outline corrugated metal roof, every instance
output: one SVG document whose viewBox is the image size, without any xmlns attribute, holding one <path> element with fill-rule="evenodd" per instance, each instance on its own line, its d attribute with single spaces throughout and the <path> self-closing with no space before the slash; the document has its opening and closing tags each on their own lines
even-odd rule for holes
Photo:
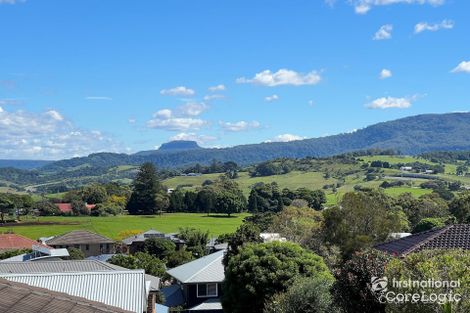
<svg viewBox="0 0 470 313">
<path fill-rule="evenodd" d="M 0 279 L 0 313 L 21 313 L 51 313 L 56 312 L 79 313 L 130 313 L 130 311 L 126 311 L 116 307 L 78 297 L 71 296 L 64 293 L 55 292 L 45 289 L 10 281 L 4 279 Z"/>
<path fill-rule="evenodd" d="M 87 273 L 53 273 L 31 274 L 0 274 L 1 277 L 11 281 L 17 282 L 58 292 L 60 292 L 113 306 L 133 312 L 140 313 L 144 311 L 147 297 L 143 270 L 129 270 L 127 271 L 93 272 Z"/>
<path fill-rule="evenodd" d="M 62 260 L 56 261 L 45 261 L 23 262 L 0 262 L 0 273 L 10 274 L 13 273 L 21 274 L 42 273 L 54 273 L 77 272 L 123 271 L 129 270 L 128 269 L 112 264 L 96 260 L 70 260 L 66 261 Z M 159 291 L 160 279 L 161 278 L 146 274 L 144 279 L 150 283 L 150 291 Z"/>
<path fill-rule="evenodd" d="M 222 263 L 225 251 L 220 251 L 209 255 L 187 263 L 172 269 L 168 270 L 167 273 L 175 278 L 179 281 L 183 283 L 192 283 L 215 282 L 222 282 L 225 276 L 224 273 L 224 267 Z"/>
<path fill-rule="evenodd" d="M 67 261 L 61 260 L 63 261 L 45 261 L 23 262 L 0 262 L 0 273 L 15 273 L 19 274 L 42 273 L 54 273 L 77 272 L 112 271 L 116 270 L 116 268 L 104 262 L 92 260 L 73 260 Z"/>
</svg>

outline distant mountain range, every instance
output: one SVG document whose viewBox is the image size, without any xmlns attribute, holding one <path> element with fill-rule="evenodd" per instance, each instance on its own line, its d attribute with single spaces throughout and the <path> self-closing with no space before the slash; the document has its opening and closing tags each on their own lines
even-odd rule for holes
<svg viewBox="0 0 470 313">
<path fill-rule="evenodd" d="M 183 167 L 197 163 L 208 164 L 214 159 L 224 162 L 233 161 L 241 165 L 247 165 L 281 157 L 298 158 L 310 156 L 315 157 L 324 157 L 358 150 L 375 149 L 393 149 L 404 154 L 415 155 L 426 152 L 435 151 L 447 151 L 470 150 L 470 113 L 451 113 L 447 114 L 428 114 L 408 117 L 392 121 L 375 124 L 351 133 L 287 142 L 278 142 L 243 145 L 228 148 L 216 149 L 201 148 L 193 141 L 175 141 L 164 144 L 157 150 L 145 151 L 130 155 L 126 154 L 102 153 L 92 154 L 86 157 L 75 158 L 43 164 L 40 170 L 46 172 L 68 170 L 72 168 L 107 168 L 122 165 L 135 165 L 150 161 L 162 168 L 172 168 Z M 18 160 L 8 166 L 28 168 Z"/>
</svg>

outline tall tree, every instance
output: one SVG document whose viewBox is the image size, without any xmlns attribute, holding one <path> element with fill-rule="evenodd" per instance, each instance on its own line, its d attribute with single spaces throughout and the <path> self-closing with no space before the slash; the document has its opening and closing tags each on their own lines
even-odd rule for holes
<svg viewBox="0 0 470 313">
<path fill-rule="evenodd" d="M 158 179 L 155 166 L 151 163 L 144 163 L 140 168 L 132 186 L 133 188 L 131 196 L 127 204 L 126 208 L 130 214 L 155 214 L 162 209 L 163 202 L 159 198 L 166 195 L 164 190 Z"/>
<path fill-rule="evenodd" d="M 5 215 L 12 214 L 13 214 L 15 210 L 15 206 L 14 202 L 10 200 L 8 196 L 4 194 L 3 194 L 1 195 L 0 196 L 0 212 L 1 222 L 4 223 L 5 223 Z"/>
</svg>

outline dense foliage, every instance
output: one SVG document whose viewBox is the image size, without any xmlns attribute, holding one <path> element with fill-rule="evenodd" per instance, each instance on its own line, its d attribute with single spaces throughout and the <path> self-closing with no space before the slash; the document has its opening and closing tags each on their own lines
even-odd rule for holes
<svg viewBox="0 0 470 313">
<path fill-rule="evenodd" d="M 333 281 L 333 278 L 322 258 L 292 243 L 273 242 L 260 244 L 248 244 L 241 249 L 238 254 L 230 258 L 226 268 L 225 279 L 223 286 L 224 292 L 222 300 L 224 310 L 235 313 L 247 312 L 262 313 L 266 302 L 275 294 L 286 291 L 299 277 L 313 277 Z"/>
</svg>

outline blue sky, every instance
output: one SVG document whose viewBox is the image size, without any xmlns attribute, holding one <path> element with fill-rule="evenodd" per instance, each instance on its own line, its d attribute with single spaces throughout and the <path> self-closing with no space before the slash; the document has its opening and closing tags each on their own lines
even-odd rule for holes
<svg viewBox="0 0 470 313">
<path fill-rule="evenodd" d="M 104 151 L 129 153 L 152 149 L 172 139 L 192 139 L 207 147 L 221 147 L 268 141 L 282 141 L 348 132 L 379 122 L 417 114 L 467 111 L 470 106 L 470 18 L 470 2 L 462 0 L 246 0 L 194 0 L 122 1 L 0 0 L 0 158 L 57 159 Z"/>
</svg>

